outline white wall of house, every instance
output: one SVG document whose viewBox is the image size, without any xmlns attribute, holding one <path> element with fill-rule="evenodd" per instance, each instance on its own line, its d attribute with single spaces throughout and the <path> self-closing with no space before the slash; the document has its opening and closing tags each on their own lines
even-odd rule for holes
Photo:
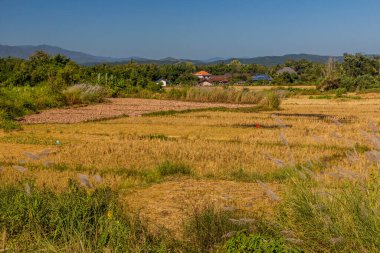
<svg viewBox="0 0 380 253">
<path fill-rule="evenodd" d="M 167 85 L 167 81 L 165 80 L 161 80 L 155 84 L 161 84 L 162 87 L 166 87 Z"/>
</svg>

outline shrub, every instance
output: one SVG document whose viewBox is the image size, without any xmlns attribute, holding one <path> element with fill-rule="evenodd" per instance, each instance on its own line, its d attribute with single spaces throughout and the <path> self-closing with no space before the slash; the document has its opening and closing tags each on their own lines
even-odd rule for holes
<svg viewBox="0 0 380 253">
<path fill-rule="evenodd" d="M 85 104 L 97 103 L 102 102 L 107 95 L 107 92 L 104 87 L 97 85 L 81 84 L 77 84 L 70 87 L 63 91 L 63 94 L 66 105 Z"/>
<path fill-rule="evenodd" d="M 176 175 L 180 174 L 185 175 L 190 175 L 191 173 L 191 169 L 189 166 L 179 163 L 173 163 L 169 161 L 165 161 L 164 163 L 160 164 L 157 168 L 158 173 L 162 176 Z"/>
<path fill-rule="evenodd" d="M 344 88 L 339 88 L 335 90 L 335 96 L 338 98 L 340 98 L 348 91 Z"/>
<path fill-rule="evenodd" d="M 269 91 L 260 102 L 260 105 L 264 107 L 264 108 L 271 109 L 275 109 L 273 110 L 279 109 L 281 102 L 281 101 L 278 95 L 274 92 L 270 91 L 270 93 Z"/>
<path fill-rule="evenodd" d="M 2 129 L 6 132 L 9 132 L 15 130 L 22 130 L 22 128 L 20 124 L 12 120 L 8 120 L 8 119 L 1 120 L 1 117 L 0 119 L 0 129 Z"/>
<path fill-rule="evenodd" d="M 373 88 L 380 87 L 380 85 L 377 85 L 377 81 L 372 75 L 366 74 L 367 75 L 362 75 L 357 77 L 355 81 L 356 85 L 356 90 L 361 91 L 359 90 L 364 90 Z"/>
<path fill-rule="evenodd" d="M 349 91 L 355 91 L 356 89 L 356 83 L 355 78 L 348 76 L 343 76 L 341 79 L 341 83 L 340 87 L 343 88 L 344 88 Z"/>
<path fill-rule="evenodd" d="M 60 106 L 62 104 L 61 100 L 61 96 L 53 91 L 49 86 L 43 86 L 31 87 L 25 86 L 27 87 L 20 87 L 0 88 L 0 116 L 4 119 L 8 119 L 10 120 L 38 110 Z"/>
<path fill-rule="evenodd" d="M 209 252 L 226 241 L 228 233 L 242 229 L 242 227 L 234 224 L 229 220 L 233 217 L 231 212 L 218 210 L 214 207 L 209 205 L 205 207 L 200 207 L 198 206 L 193 208 L 189 221 L 185 225 L 185 236 L 188 240 L 194 252 Z"/>
<path fill-rule="evenodd" d="M 226 242 L 224 246 L 225 252 L 232 253 L 258 252 L 275 253 L 291 253 L 304 252 L 299 249 L 286 246 L 282 239 L 271 239 L 265 238 L 260 235 L 252 234 L 248 234 L 244 231 L 237 234 Z"/>
</svg>

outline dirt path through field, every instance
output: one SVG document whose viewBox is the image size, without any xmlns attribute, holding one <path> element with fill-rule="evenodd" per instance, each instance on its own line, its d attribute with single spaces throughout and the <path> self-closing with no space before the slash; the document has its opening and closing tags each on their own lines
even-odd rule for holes
<svg viewBox="0 0 380 253">
<path fill-rule="evenodd" d="M 105 103 L 76 108 L 56 109 L 47 110 L 40 113 L 26 116 L 20 120 L 23 123 L 29 124 L 50 123 L 76 123 L 88 121 L 112 118 L 125 115 L 132 116 L 140 116 L 140 115 L 152 112 L 174 110 L 180 111 L 182 110 L 202 108 L 223 107 L 229 108 L 246 107 L 253 106 L 251 105 L 225 104 L 223 103 L 209 103 L 189 102 L 169 100 L 143 99 L 129 98 L 111 98 Z"/>
</svg>

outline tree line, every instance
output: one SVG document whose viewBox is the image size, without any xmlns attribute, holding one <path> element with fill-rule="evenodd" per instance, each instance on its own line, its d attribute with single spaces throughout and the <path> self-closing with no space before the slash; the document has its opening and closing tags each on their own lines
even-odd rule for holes
<svg viewBox="0 0 380 253">
<path fill-rule="evenodd" d="M 42 51 L 37 51 L 26 60 L 14 58 L 0 58 L 0 85 L 4 87 L 49 85 L 52 89 L 61 90 L 76 83 L 88 83 L 106 86 L 111 92 L 113 96 L 119 96 L 128 93 L 135 93 L 141 90 L 160 91 L 161 85 L 156 82 L 160 79 L 166 79 L 173 85 L 196 85 L 198 80 L 192 73 L 201 70 L 205 70 L 215 75 L 231 74 L 230 84 L 238 83 L 253 84 L 252 76 L 256 74 L 267 74 L 273 78 L 273 84 L 281 85 L 304 84 L 316 85 L 323 90 L 342 88 L 350 91 L 380 88 L 380 56 L 367 56 L 360 54 L 345 54 L 342 62 L 338 62 L 332 58 L 326 63 L 317 63 L 304 60 L 289 60 L 283 64 L 271 67 L 255 64 L 242 64 L 238 60 L 234 60 L 229 63 L 220 63 L 211 65 L 197 66 L 189 62 L 185 62 L 167 65 L 145 64 L 139 64 L 133 61 L 126 64 L 100 64 L 93 66 L 81 66 L 62 55 L 51 56 Z M 292 68 L 295 72 L 277 72 L 284 67 Z"/>
</svg>

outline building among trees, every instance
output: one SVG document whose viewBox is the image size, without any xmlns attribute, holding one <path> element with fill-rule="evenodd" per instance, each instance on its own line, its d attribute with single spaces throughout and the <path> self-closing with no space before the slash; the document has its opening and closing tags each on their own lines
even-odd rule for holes
<svg viewBox="0 0 380 253">
<path fill-rule="evenodd" d="M 196 73 L 193 74 L 196 76 L 200 79 L 209 79 L 211 76 L 211 74 L 205 71 L 200 71 Z"/>
<path fill-rule="evenodd" d="M 270 82 L 273 80 L 271 77 L 266 74 L 258 74 L 252 77 L 253 82 L 265 81 Z"/>
<path fill-rule="evenodd" d="M 284 67 L 282 68 L 275 73 L 278 75 L 284 74 L 286 73 L 292 75 L 297 75 L 297 73 L 293 68 L 289 67 Z"/>
</svg>

